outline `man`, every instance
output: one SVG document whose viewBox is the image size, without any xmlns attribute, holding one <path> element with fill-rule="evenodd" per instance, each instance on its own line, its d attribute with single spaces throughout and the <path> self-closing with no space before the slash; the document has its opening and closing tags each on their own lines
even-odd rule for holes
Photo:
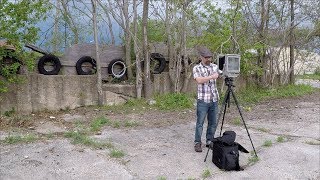
<svg viewBox="0 0 320 180">
<path fill-rule="evenodd" d="M 201 61 L 200 63 L 193 68 L 193 76 L 198 84 L 197 93 L 197 119 L 195 133 L 195 142 L 194 140 L 195 145 L 194 147 L 196 152 L 202 152 L 202 144 L 201 139 L 205 117 L 207 116 L 208 124 L 206 134 L 206 145 L 208 146 L 215 133 L 217 125 L 217 121 L 218 103 L 219 96 L 216 84 L 216 80 L 219 76 L 218 71 L 218 66 L 212 63 L 211 64 L 212 58 L 212 53 L 205 47 L 199 47 L 198 51 Z"/>
</svg>

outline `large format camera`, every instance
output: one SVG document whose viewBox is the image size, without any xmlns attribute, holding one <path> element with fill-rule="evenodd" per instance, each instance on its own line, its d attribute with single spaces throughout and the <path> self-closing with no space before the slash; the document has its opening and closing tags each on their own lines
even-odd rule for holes
<svg viewBox="0 0 320 180">
<path fill-rule="evenodd" d="M 240 55 L 236 54 L 219 54 L 217 58 L 217 64 L 222 75 L 226 77 L 237 77 L 240 73 Z"/>
</svg>

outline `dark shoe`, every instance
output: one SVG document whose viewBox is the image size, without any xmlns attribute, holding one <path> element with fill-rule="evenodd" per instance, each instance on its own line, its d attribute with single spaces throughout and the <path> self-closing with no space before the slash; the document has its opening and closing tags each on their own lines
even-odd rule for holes
<svg viewBox="0 0 320 180">
<path fill-rule="evenodd" d="M 207 141 L 206 144 L 207 149 L 209 146 L 210 148 L 211 141 Z"/>
<path fill-rule="evenodd" d="M 194 147 L 196 152 L 202 152 L 202 150 L 201 143 L 196 143 Z"/>
</svg>

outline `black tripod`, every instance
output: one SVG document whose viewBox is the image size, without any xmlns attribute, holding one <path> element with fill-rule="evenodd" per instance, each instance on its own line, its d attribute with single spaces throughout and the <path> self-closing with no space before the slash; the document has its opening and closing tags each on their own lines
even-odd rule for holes
<svg viewBox="0 0 320 180">
<path fill-rule="evenodd" d="M 224 97 L 224 100 L 221 107 L 222 107 L 219 113 L 217 121 L 218 123 L 220 119 L 222 111 L 223 111 L 223 115 L 221 127 L 220 132 L 220 136 L 221 138 L 222 127 L 223 129 L 224 120 L 226 112 L 227 106 L 227 104 L 229 108 L 230 106 L 230 95 L 232 94 L 234 100 L 237 107 L 243 123 L 247 132 L 249 138 L 255 154 L 257 156 L 256 150 L 255 149 L 251 138 L 245 122 L 240 108 L 234 92 L 233 89 L 234 85 L 233 84 L 233 79 L 229 77 L 226 77 L 225 80 L 225 82 L 228 88 Z M 210 147 L 209 147 L 204 161 L 206 161 Z"/>
</svg>

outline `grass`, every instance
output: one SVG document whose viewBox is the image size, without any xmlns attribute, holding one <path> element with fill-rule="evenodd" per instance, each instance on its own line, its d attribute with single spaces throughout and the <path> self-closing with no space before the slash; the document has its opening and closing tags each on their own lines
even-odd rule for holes
<svg viewBox="0 0 320 180">
<path fill-rule="evenodd" d="M 270 130 L 265 128 L 258 128 L 259 131 L 264 132 L 270 132 Z"/>
<path fill-rule="evenodd" d="M 247 86 L 249 87 L 243 89 L 238 92 L 239 101 L 246 104 L 254 104 L 264 100 L 278 98 L 283 98 L 300 96 L 302 95 L 311 93 L 315 91 L 315 88 L 311 87 L 310 85 L 306 85 L 300 84 L 302 85 L 294 85 L 280 86 L 276 88 L 266 89 L 268 88 L 259 88 L 255 86 Z"/>
<path fill-rule="evenodd" d="M 110 148 L 114 147 L 113 146 L 110 142 L 100 142 L 93 139 L 87 136 L 85 133 L 76 131 L 71 131 L 73 132 L 67 132 L 63 135 L 66 137 L 72 139 L 72 144 L 80 144 L 97 149 Z"/>
<path fill-rule="evenodd" d="M 205 169 L 202 174 L 202 178 L 205 178 L 203 179 L 210 177 L 211 177 L 211 173 L 209 169 Z"/>
<path fill-rule="evenodd" d="M 5 110 L 4 115 L 8 117 L 9 117 L 13 116 L 16 112 L 14 108 L 10 109 L 12 110 L 6 111 Z"/>
<path fill-rule="evenodd" d="M 161 110 L 177 110 L 188 109 L 193 107 L 193 101 L 191 97 L 186 94 L 180 93 L 168 93 L 170 94 L 159 95 L 155 96 L 156 103 L 155 106 Z"/>
<path fill-rule="evenodd" d="M 166 180 L 166 177 L 162 176 L 161 176 L 156 179 L 158 180 Z"/>
<path fill-rule="evenodd" d="M 139 126 L 139 123 L 133 120 L 126 120 L 124 123 L 124 127 L 134 127 Z"/>
<path fill-rule="evenodd" d="M 242 122 L 240 118 L 241 117 L 238 117 L 232 120 L 232 124 L 237 125 L 237 126 L 241 125 L 241 121 Z"/>
<path fill-rule="evenodd" d="M 248 159 L 249 164 L 253 164 L 259 161 L 260 160 L 259 157 L 254 154 L 254 152 L 251 152 L 251 155 Z"/>
<path fill-rule="evenodd" d="M 313 145 L 320 145 L 320 141 L 305 141 L 306 144 Z"/>
<path fill-rule="evenodd" d="M 97 118 L 93 121 L 92 121 L 90 125 L 91 131 L 97 132 L 95 131 L 100 131 L 103 126 L 105 125 L 109 125 L 111 124 L 110 120 L 106 119 L 108 118 L 103 117 L 99 117 Z"/>
<path fill-rule="evenodd" d="M 297 78 L 304 79 L 309 79 L 320 80 L 320 72 L 313 74 L 306 74 L 297 76 Z"/>
<path fill-rule="evenodd" d="M 24 136 L 17 135 L 11 136 L 6 137 L 3 141 L 5 143 L 10 144 L 25 143 L 29 143 L 34 142 L 39 138 L 37 137 L 33 134 L 29 134 L 25 136 Z"/>
<path fill-rule="evenodd" d="M 147 101 L 143 98 L 139 99 L 129 99 L 125 104 L 119 105 L 106 106 L 102 107 L 104 110 L 108 110 L 113 112 L 116 113 L 122 113 L 139 112 L 144 112 L 146 111 L 146 107 L 148 107 L 150 106 Z"/>
<path fill-rule="evenodd" d="M 263 146 L 267 147 L 271 147 L 272 145 L 272 141 L 270 140 L 266 140 L 263 144 Z"/>
<path fill-rule="evenodd" d="M 121 123 L 119 121 L 115 121 L 114 123 L 113 121 L 112 127 L 115 128 L 120 128 L 121 127 Z"/>
<path fill-rule="evenodd" d="M 285 141 L 285 138 L 282 136 L 278 136 L 277 138 L 277 142 L 281 143 Z"/>
<path fill-rule="evenodd" d="M 121 150 L 116 149 L 112 149 L 110 153 L 110 156 L 114 158 L 121 158 L 125 156 L 125 153 Z"/>
</svg>

